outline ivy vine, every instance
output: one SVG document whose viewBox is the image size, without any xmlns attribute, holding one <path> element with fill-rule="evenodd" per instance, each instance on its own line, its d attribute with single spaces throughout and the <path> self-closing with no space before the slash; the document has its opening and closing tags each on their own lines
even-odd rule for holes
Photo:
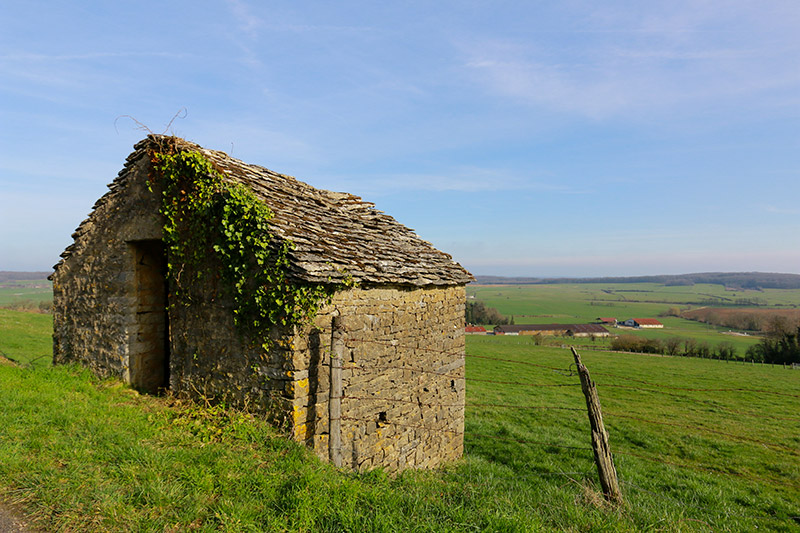
<svg viewBox="0 0 800 533">
<path fill-rule="evenodd" d="M 164 218 L 163 237 L 167 251 L 168 272 L 175 285 L 177 298 L 188 305 L 190 301 L 188 287 L 208 277 L 221 279 L 234 302 L 234 319 L 237 326 L 251 340 L 269 348 L 270 328 L 275 325 L 292 327 L 309 323 L 321 306 L 328 302 L 338 286 L 330 284 L 299 283 L 288 278 L 289 253 L 295 245 L 289 240 L 276 238 L 270 233 L 269 222 L 273 217 L 271 210 L 246 186 L 225 180 L 221 171 L 199 152 L 178 149 L 174 142 L 161 143 L 160 150 L 152 150 L 151 159 L 163 189 L 161 212 Z"/>
</svg>

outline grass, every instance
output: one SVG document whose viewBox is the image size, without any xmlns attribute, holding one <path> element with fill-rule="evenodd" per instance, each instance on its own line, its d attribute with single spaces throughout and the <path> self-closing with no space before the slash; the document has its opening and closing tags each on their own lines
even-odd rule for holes
<svg viewBox="0 0 800 533">
<path fill-rule="evenodd" d="M 81 368 L 40 365 L 25 368 L 0 365 L 0 497 L 22 504 L 44 530 L 126 531 L 696 531 L 798 531 L 800 511 L 800 416 L 795 412 L 800 389 L 800 372 L 707 360 L 593 352 L 582 353 L 584 361 L 597 382 L 626 503 L 620 508 L 605 507 L 598 493 L 583 398 L 576 378 L 567 371 L 572 359 L 568 350 L 534 345 L 519 337 L 468 337 L 466 459 L 445 469 L 388 476 L 378 470 L 364 475 L 338 472 L 258 418 L 222 409 L 178 404 L 165 398 L 140 395 L 113 380 L 99 380 Z M 0 343 L 10 334 L 37 350 L 35 336 L 23 337 L 38 327 L 25 323 L 42 315 L 29 315 L 4 324 Z"/>
<path fill-rule="evenodd" d="M 508 316 L 514 315 L 515 324 L 578 323 L 592 323 L 599 317 L 614 317 L 621 321 L 630 318 L 654 318 L 674 307 L 687 308 L 707 300 L 714 300 L 722 304 L 730 304 L 739 299 L 757 299 L 765 305 L 782 306 L 796 305 L 800 298 L 800 290 L 766 289 L 762 291 L 727 291 L 720 285 L 698 284 L 691 287 L 681 286 L 669 287 L 653 283 L 636 283 L 632 284 L 577 284 L 486 286 L 472 285 L 467 286 L 467 294 Z M 624 332 L 651 338 L 684 337 L 708 342 L 712 347 L 722 342 L 731 342 L 740 356 L 760 340 L 757 336 L 735 336 L 726 334 L 730 328 L 718 327 L 676 317 L 658 317 L 666 328 L 657 330 L 628 330 Z M 608 346 L 608 341 L 597 341 L 600 346 Z M 619 333 L 624 331 L 610 328 L 611 333 Z"/>
<path fill-rule="evenodd" d="M 602 307 L 626 309 L 641 309 L 641 305 L 657 305 L 663 307 L 673 305 L 731 305 L 743 300 L 749 300 L 764 306 L 787 307 L 797 307 L 800 300 L 800 289 L 774 289 L 729 291 L 720 285 L 706 284 L 698 284 L 691 286 L 667 286 L 655 283 L 587 283 L 583 284 L 521 285 L 468 285 L 467 290 L 468 294 L 475 294 L 483 300 L 493 297 L 498 299 L 544 301 L 562 297 L 568 302 L 582 301 L 591 303 L 593 307 Z M 548 305 L 543 311 L 548 314 L 553 312 Z"/>
<path fill-rule="evenodd" d="M 45 279 L 40 280 L 28 280 L 18 281 L 12 280 L 0 282 L 0 306 L 6 306 L 21 302 L 35 304 L 52 300 L 52 283 Z"/>
<path fill-rule="evenodd" d="M 766 289 L 762 291 L 727 291 L 719 285 L 699 284 L 689 287 L 670 287 L 653 283 L 617 284 L 586 284 L 523 285 L 468 285 L 467 293 L 504 313 L 520 319 L 517 323 L 539 323 L 581 321 L 591 321 L 600 316 L 612 316 L 622 320 L 628 318 L 653 317 L 673 306 L 697 306 L 712 301 L 722 305 L 730 305 L 740 299 L 758 300 L 761 305 L 796 307 L 800 299 L 800 290 Z"/>
<path fill-rule="evenodd" d="M 42 527 L 67 530 L 167 531 L 396 531 L 523 530 L 547 527 L 547 519 L 528 515 L 534 493 L 513 494 L 520 482 L 512 477 L 496 476 L 491 465 L 480 459 L 445 472 L 411 472 L 393 479 L 379 471 L 363 475 L 341 474 L 311 457 L 310 453 L 261 421 L 243 416 L 232 424 L 203 415 L 201 424 L 194 424 L 190 408 L 170 407 L 161 399 L 137 395 L 115 382 L 97 380 L 78 368 L 24 370 L 1 367 L 3 393 L 0 397 L 3 427 L 0 443 L 0 479 L 6 488 L 4 497 L 25 503 Z M 618 522 L 615 516 L 596 511 L 592 520 L 590 507 L 582 522 Z M 227 429 L 201 446 L 209 422 Z"/>
<path fill-rule="evenodd" d="M 0 354 L 23 365 L 50 366 L 52 359 L 52 315 L 47 314 L 29 313 L 0 308 Z"/>
<path fill-rule="evenodd" d="M 700 341 L 708 342 L 712 347 L 722 342 L 729 342 L 735 346 L 740 357 L 744 357 L 747 348 L 760 342 L 761 338 L 757 335 L 740 336 L 727 334 L 732 328 L 720 327 L 674 317 L 663 317 L 658 319 L 664 324 L 664 329 L 642 329 L 633 331 L 629 330 L 615 330 L 616 333 L 631 333 L 648 338 L 665 339 L 671 337 L 691 338 Z"/>
<path fill-rule="evenodd" d="M 703 359 L 585 352 L 582 357 L 597 384 L 617 465 L 629 503 L 654 516 L 673 506 L 673 513 L 683 505 L 684 518 L 713 524 L 714 529 L 792 528 L 794 521 L 761 523 L 748 517 L 800 516 L 800 418 L 795 407 L 800 394 L 800 372 L 766 365 L 744 365 Z M 481 433 L 502 428 L 515 438 L 579 446 L 586 441 L 585 413 L 551 410 L 517 411 L 502 417 L 488 407 L 467 421 Z M 521 365 L 473 357 L 481 355 L 565 369 L 572 362 L 568 350 L 538 347 L 518 337 L 470 337 L 468 353 L 469 368 L 483 377 L 499 380 L 513 372 L 519 376 Z M 469 401 L 580 407 L 584 404 L 580 391 L 567 387 L 530 387 L 528 391 L 476 381 L 471 384 Z M 485 443 L 485 453 L 493 453 L 498 461 L 516 461 L 514 446 Z M 570 381 L 554 370 L 541 369 L 536 377 L 529 373 L 532 383 L 551 384 Z M 526 451 L 532 461 L 537 447 L 528 445 Z M 583 465 L 580 453 L 572 465 Z M 652 523 L 642 521 L 636 527 Z"/>
</svg>

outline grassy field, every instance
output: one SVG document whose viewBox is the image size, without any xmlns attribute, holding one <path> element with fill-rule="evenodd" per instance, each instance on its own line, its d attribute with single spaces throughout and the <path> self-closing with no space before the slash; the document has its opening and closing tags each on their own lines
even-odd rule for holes
<svg viewBox="0 0 800 533">
<path fill-rule="evenodd" d="M 14 307 L 22 307 L 28 310 L 37 309 L 39 302 L 52 302 L 52 283 L 45 279 L 38 280 L 7 280 L 0 282 L 0 356 L 4 356 L 23 365 L 48 366 L 52 360 L 52 315 L 26 312 L 12 309 Z"/>
<path fill-rule="evenodd" d="M 682 508 L 686 528 L 704 530 L 703 522 L 715 530 L 749 531 L 759 527 L 791 530 L 799 524 L 789 520 L 784 524 L 750 521 L 749 516 L 776 516 L 778 507 L 794 517 L 800 505 L 800 417 L 794 407 L 800 397 L 800 372 L 764 365 L 746 365 L 698 359 L 586 351 L 581 355 L 597 384 L 618 469 L 629 503 L 640 507 L 643 514 L 675 513 Z M 529 372 L 531 381 L 545 385 L 572 380 L 553 369 L 571 364 L 571 356 L 567 350 L 537 347 L 519 337 L 471 337 L 468 346 L 469 368 L 484 378 L 502 380 L 509 372 L 520 373 L 520 363 L 500 363 L 492 359 L 476 359 L 479 355 L 553 367 Z M 511 421 L 486 408 L 474 411 L 475 432 L 506 431 L 511 438 L 579 446 L 587 440 L 585 413 L 554 410 L 534 410 L 529 414 L 514 409 Z M 580 391 L 565 387 L 531 387 L 526 391 L 476 382 L 469 389 L 477 400 L 517 405 L 524 404 L 581 407 L 584 401 Z M 523 449 L 527 460 L 542 461 L 536 445 L 487 444 L 483 453 L 493 453 L 497 461 L 515 461 Z M 560 461 L 551 468 L 567 468 L 566 451 L 547 456 Z M 574 464 L 592 465 L 584 452 L 575 452 Z M 674 524 L 675 514 L 664 521 Z"/>
<path fill-rule="evenodd" d="M 23 365 L 48 366 L 52 360 L 52 315 L 22 312 L 0 308 L 0 354 Z"/>
<path fill-rule="evenodd" d="M 217 408 L 208 409 L 138 394 L 112 380 L 98 380 L 79 368 L 35 364 L 27 368 L 0 365 L 0 498 L 22 504 L 44 530 L 121 531 L 703 531 L 800 531 L 800 417 L 795 410 L 800 393 L 800 371 L 706 360 L 586 351 L 582 356 L 598 386 L 626 503 L 617 509 L 604 505 L 598 492 L 583 397 L 568 368 L 573 359 L 567 350 L 537 346 L 519 337 L 469 337 L 467 349 L 467 413 L 464 460 L 445 469 L 390 477 L 379 471 L 360 475 L 335 471 L 258 418 Z M 37 315 L 3 314 L 0 346 L 18 345 L 17 359 L 28 348 L 34 355 L 49 342 L 49 326 Z"/>
<path fill-rule="evenodd" d="M 740 355 L 760 339 L 756 336 L 736 336 L 727 334 L 730 328 L 718 327 L 676 317 L 658 317 L 672 307 L 686 308 L 699 305 L 705 301 L 714 301 L 718 304 L 730 304 L 740 299 L 757 300 L 764 305 L 786 307 L 800 305 L 800 290 L 766 289 L 762 291 L 726 291 L 721 285 L 699 284 L 690 287 L 682 286 L 669 287 L 653 283 L 634 283 L 630 284 L 575 284 L 486 286 L 472 285 L 467 286 L 467 294 L 508 316 L 514 315 L 515 324 L 574 323 L 590 323 L 601 317 L 613 317 L 621 321 L 630 318 L 657 318 L 665 325 L 665 329 L 624 331 L 650 338 L 685 337 L 708 342 L 712 346 L 725 341 L 732 343 Z M 611 328 L 612 334 L 624 332 Z"/>
<path fill-rule="evenodd" d="M 496 307 L 505 299 L 509 313 L 523 315 L 546 315 L 591 318 L 598 316 L 635 315 L 652 315 L 673 305 L 730 305 L 742 300 L 750 300 L 764 306 L 785 307 L 797 307 L 800 303 L 800 289 L 774 289 L 729 291 L 720 285 L 708 284 L 698 284 L 691 286 L 669 286 L 651 283 L 597 284 L 587 283 L 583 284 L 501 285 L 468 285 L 467 294 L 475 295 L 492 307 Z M 599 315 L 593 308 L 611 310 L 610 314 Z M 566 305 L 552 307 L 560 300 Z"/>
<path fill-rule="evenodd" d="M 0 306 L 7 306 L 22 301 L 31 302 L 35 304 L 52 300 L 52 285 L 50 281 L 44 279 L 31 281 L 27 280 L 23 281 L 17 281 L 13 280 L 0 282 Z"/>
</svg>

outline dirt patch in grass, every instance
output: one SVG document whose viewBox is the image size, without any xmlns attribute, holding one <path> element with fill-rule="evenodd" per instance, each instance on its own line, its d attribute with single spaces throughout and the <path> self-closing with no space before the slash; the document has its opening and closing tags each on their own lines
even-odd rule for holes
<svg viewBox="0 0 800 533">
<path fill-rule="evenodd" d="M 21 518 L 22 514 L 21 510 L 15 506 L 4 502 L 0 502 L 0 531 L 7 533 L 39 533 L 39 530 L 34 529 L 25 519 Z"/>
</svg>

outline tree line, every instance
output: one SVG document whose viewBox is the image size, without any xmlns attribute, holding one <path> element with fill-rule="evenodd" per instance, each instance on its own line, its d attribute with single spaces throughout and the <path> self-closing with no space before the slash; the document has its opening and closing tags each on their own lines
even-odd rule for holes
<svg viewBox="0 0 800 533">
<path fill-rule="evenodd" d="M 787 331 L 787 325 L 794 321 L 800 320 L 800 310 L 796 309 L 738 309 L 709 307 L 682 311 L 672 306 L 663 314 L 710 324 L 742 330 L 767 332 L 776 331 Z"/>
<path fill-rule="evenodd" d="M 486 306 L 483 302 L 477 301 L 472 302 L 467 301 L 465 311 L 465 320 L 466 324 L 481 324 L 504 325 L 513 324 L 513 317 L 509 318 L 501 314 L 497 309 Z"/>
<path fill-rule="evenodd" d="M 34 301 L 30 299 L 15 299 L 10 302 L 0 306 L 2 308 L 18 311 L 27 312 L 50 313 L 52 312 L 52 300 Z"/>
<path fill-rule="evenodd" d="M 672 337 L 661 339 L 647 338 L 631 334 L 624 334 L 612 339 L 610 346 L 611 350 L 620 351 L 667 355 L 732 360 L 737 359 L 737 351 L 734 345 L 728 341 L 724 341 L 713 346 L 706 341 L 700 341 L 694 338 Z"/>
<path fill-rule="evenodd" d="M 784 327 L 774 329 L 767 334 L 758 344 L 750 347 L 745 354 L 747 358 L 759 362 L 774 364 L 787 364 L 796 363 L 800 364 L 800 324 L 792 325 L 785 324 Z"/>
<path fill-rule="evenodd" d="M 652 339 L 630 334 L 626 334 L 612 339 L 610 346 L 611 350 L 631 352 L 717 359 L 724 360 L 745 360 L 771 364 L 783 364 L 800 363 L 800 324 L 794 328 L 781 331 L 774 331 L 767 334 L 759 343 L 748 348 L 741 358 L 735 346 L 730 341 L 724 341 L 715 345 L 692 338 L 674 337 L 663 339 Z"/>
</svg>

